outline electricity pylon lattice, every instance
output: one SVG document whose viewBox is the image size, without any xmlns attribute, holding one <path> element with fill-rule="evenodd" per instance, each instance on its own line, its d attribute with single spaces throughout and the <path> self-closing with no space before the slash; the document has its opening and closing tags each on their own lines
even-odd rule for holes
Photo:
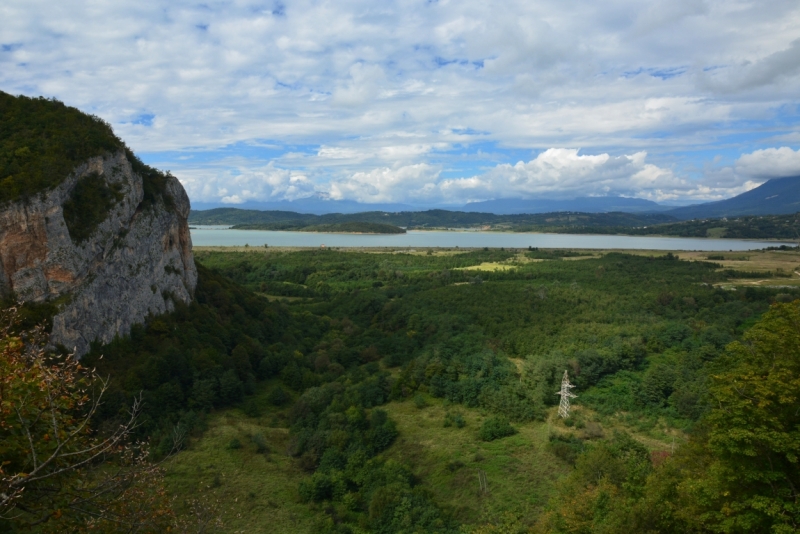
<svg viewBox="0 0 800 534">
<path fill-rule="evenodd" d="M 571 393 L 570 389 L 576 387 L 570 383 L 568 377 L 568 372 L 565 370 L 562 380 L 561 386 L 561 390 L 555 393 L 561 396 L 561 399 L 559 409 L 559 416 L 565 419 L 569 417 L 570 411 L 570 398 L 577 398 L 576 394 Z"/>
</svg>

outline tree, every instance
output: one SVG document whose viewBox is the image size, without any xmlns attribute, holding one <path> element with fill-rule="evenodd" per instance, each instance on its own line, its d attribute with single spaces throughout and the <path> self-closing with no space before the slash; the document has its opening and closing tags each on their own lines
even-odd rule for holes
<svg viewBox="0 0 800 534">
<path fill-rule="evenodd" d="M 743 340 L 728 346 L 722 372 L 713 375 L 710 390 L 714 407 L 707 417 L 703 448 L 693 460 L 704 466 L 681 483 L 682 515 L 702 528 L 717 532 L 768 532 L 781 533 L 800 532 L 800 384 L 800 301 L 789 304 L 775 304 L 765 316 L 744 335 Z"/>
<path fill-rule="evenodd" d="M 142 402 L 137 398 L 122 420 L 106 433 L 97 432 L 91 424 L 108 384 L 91 370 L 86 369 L 71 355 L 60 357 L 46 353 L 46 335 L 41 327 L 15 333 L 18 326 L 16 308 L 0 312 L 0 528 L 36 527 L 41 531 L 159 532 L 168 530 L 175 522 L 170 501 L 161 483 L 162 472 L 160 467 L 149 462 L 144 444 L 131 444 L 128 439 L 136 425 Z"/>
</svg>

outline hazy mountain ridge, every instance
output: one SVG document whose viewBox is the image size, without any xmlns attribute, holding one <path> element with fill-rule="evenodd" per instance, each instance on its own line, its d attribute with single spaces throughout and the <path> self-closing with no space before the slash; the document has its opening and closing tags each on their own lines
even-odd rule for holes
<svg viewBox="0 0 800 534">
<path fill-rule="evenodd" d="M 408 228 L 437 228 L 499 226 L 509 229 L 523 229 L 530 230 L 540 227 L 568 227 L 644 226 L 677 221 L 672 217 L 664 214 L 594 213 L 558 213 L 536 214 L 498 215 L 489 213 L 436 210 L 392 213 L 378 211 L 349 214 L 338 214 L 312 215 L 289 212 L 238 210 L 234 208 L 220 208 L 206 211 L 191 211 L 190 224 L 247 226 L 251 230 L 256 225 L 265 230 L 293 230 L 308 226 L 349 222 L 382 223 Z"/>
<path fill-rule="evenodd" d="M 751 190 L 726 200 L 672 209 L 666 213 L 683 220 L 699 218 L 728 217 L 750 215 L 780 215 L 800 212 L 800 176 L 772 179 Z"/>
<path fill-rule="evenodd" d="M 512 215 L 568 212 L 591 213 L 609 213 L 616 212 L 641 214 L 664 213 L 681 220 L 697 218 L 723 217 L 747 215 L 776 215 L 800 212 L 800 177 L 774 178 L 749 191 L 729 199 L 678 207 L 670 206 L 639 198 L 617 197 L 579 197 L 571 199 L 498 199 L 469 203 L 462 206 L 427 206 L 396 203 L 366 204 L 348 200 L 331 200 L 313 197 L 291 201 L 269 202 L 249 202 L 232 206 L 219 203 L 200 202 L 194 203 L 196 211 L 208 211 L 216 209 L 233 209 L 244 211 L 279 212 L 311 215 L 352 214 L 371 212 L 427 212 L 435 210 L 470 213 L 482 213 L 496 215 Z"/>
</svg>

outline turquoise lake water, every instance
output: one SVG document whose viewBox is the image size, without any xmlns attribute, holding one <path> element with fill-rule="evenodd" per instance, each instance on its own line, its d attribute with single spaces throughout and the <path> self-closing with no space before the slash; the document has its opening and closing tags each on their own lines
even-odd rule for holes
<svg viewBox="0 0 800 534">
<path fill-rule="evenodd" d="M 530 247 L 551 248 L 628 249 L 676 251 L 682 250 L 723 251 L 738 251 L 751 250 L 780 245 L 782 243 L 726 239 L 583 235 L 459 231 L 410 231 L 405 234 L 381 235 L 335 234 L 278 231 L 234 230 L 223 227 L 197 227 L 191 230 L 193 246 L 255 246 L 308 247 L 393 247 L 401 248 L 408 247 L 477 248 L 489 247 L 524 248 Z"/>
</svg>

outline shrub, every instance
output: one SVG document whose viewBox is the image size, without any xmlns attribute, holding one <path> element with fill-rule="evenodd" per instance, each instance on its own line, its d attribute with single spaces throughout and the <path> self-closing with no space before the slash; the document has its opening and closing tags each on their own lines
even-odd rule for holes
<svg viewBox="0 0 800 534">
<path fill-rule="evenodd" d="M 231 369 L 222 374 L 219 381 L 220 393 L 220 399 L 223 404 L 232 404 L 242 400 L 244 394 L 242 381 L 238 377 L 233 369 Z"/>
<path fill-rule="evenodd" d="M 255 418 L 261 416 L 261 407 L 255 399 L 250 398 L 243 403 L 242 407 L 242 411 L 249 417 Z"/>
<path fill-rule="evenodd" d="M 113 183 L 109 186 L 103 176 L 96 173 L 92 173 L 79 179 L 68 200 L 64 203 L 63 210 L 64 219 L 71 238 L 75 243 L 81 243 L 90 237 L 101 223 L 106 219 L 110 211 L 123 197 L 120 184 Z"/>
<path fill-rule="evenodd" d="M 579 455 L 584 451 L 585 447 L 583 441 L 579 439 L 572 434 L 550 434 L 547 450 L 570 465 L 574 465 Z"/>
<path fill-rule="evenodd" d="M 484 441 L 491 441 L 516 434 L 517 430 L 511 426 L 507 419 L 503 417 L 497 416 L 488 419 L 484 422 L 479 431 L 479 438 Z"/>
<path fill-rule="evenodd" d="M 270 392 L 268 399 L 271 404 L 275 406 L 281 406 L 287 403 L 289 399 L 288 395 L 281 387 L 277 387 Z"/>
<path fill-rule="evenodd" d="M 251 436 L 252 442 L 256 445 L 256 452 L 260 454 L 265 454 L 269 452 L 269 448 L 266 439 L 262 433 L 257 433 Z"/>
<path fill-rule="evenodd" d="M 444 423 L 444 427 L 456 426 L 458 428 L 462 428 L 467 424 L 463 416 L 459 411 L 454 413 L 448 412 L 445 416 Z"/>
</svg>

